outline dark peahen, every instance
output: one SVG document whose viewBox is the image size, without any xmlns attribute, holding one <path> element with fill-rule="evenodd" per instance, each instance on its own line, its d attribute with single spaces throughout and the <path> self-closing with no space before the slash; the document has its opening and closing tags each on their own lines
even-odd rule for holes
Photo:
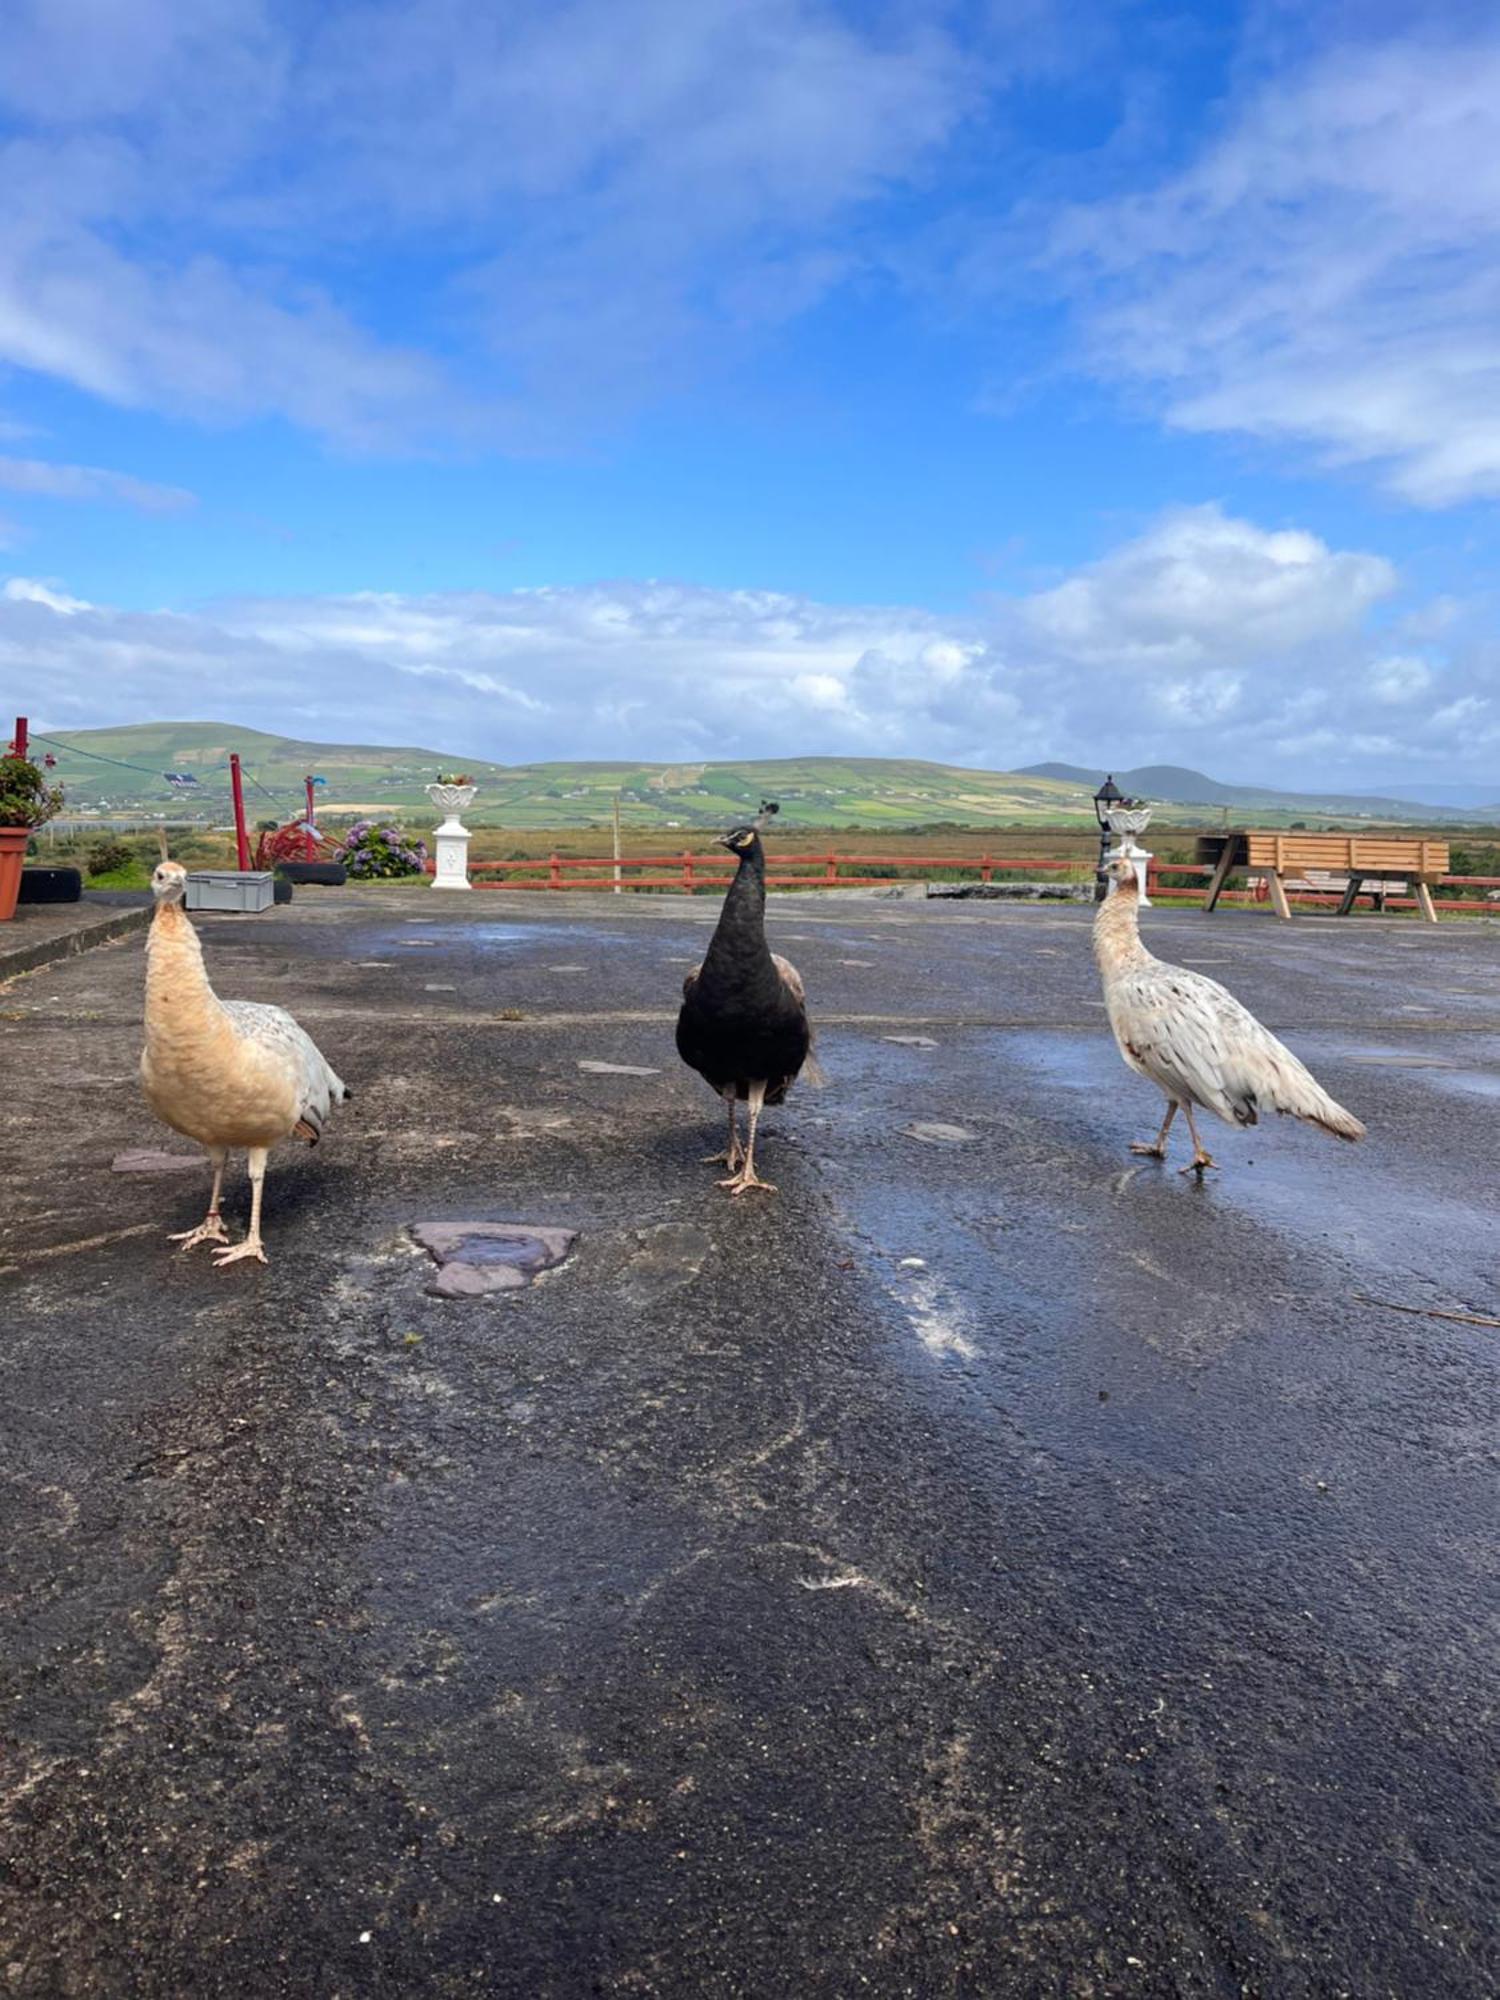
<svg viewBox="0 0 1500 2000">
<path fill-rule="evenodd" d="M 768 949 L 765 933 L 765 859 L 759 831 L 779 807 L 766 801 L 755 821 L 725 834 L 720 843 L 738 856 L 738 872 L 727 893 L 719 922 L 701 966 L 687 977 L 676 1032 L 678 1054 L 727 1102 L 728 1142 L 726 1153 L 712 1157 L 727 1164 L 730 1176 L 718 1184 L 737 1196 L 750 1188 L 775 1189 L 755 1174 L 754 1151 L 758 1121 L 763 1104 L 780 1104 L 808 1058 L 811 1040 L 802 981 L 794 966 Z M 742 1101 L 748 1105 L 748 1136 L 741 1144 L 735 1106 Z"/>
</svg>

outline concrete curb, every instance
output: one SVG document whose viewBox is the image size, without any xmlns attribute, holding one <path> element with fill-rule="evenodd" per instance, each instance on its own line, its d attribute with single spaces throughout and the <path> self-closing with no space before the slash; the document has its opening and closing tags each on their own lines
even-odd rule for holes
<svg viewBox="0 0 1500 2000">
<path fill-rule="evenodd" d="M 26 974 L 149 926 L 153 911 L 150 905 L 118 909 L 111 915 L 76 929 L 8 948 L 0 932 L 0 986 L 20 975 Z"/>
</svg>

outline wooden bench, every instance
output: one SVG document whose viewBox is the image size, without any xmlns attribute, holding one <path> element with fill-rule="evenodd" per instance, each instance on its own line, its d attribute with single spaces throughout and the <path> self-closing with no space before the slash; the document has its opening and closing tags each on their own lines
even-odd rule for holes
<svg viewBox="0 0 1500 2000">
<path fill-rule="evenodd" d="M 1288 920 L 1292 915 L 1286 892 L 1286 877 L 1312 868 L 1346 877 L 1339 915 L 1348 915 L 1361 892 L 1382 897 L 1392 882 L 1410 884 L 1422 915 L 1430 922 L 1437 922 L 1430 887 L 1449 871 L 1450 857 L 1447 841 L 1392 835 L 1356 835 L 1260 831 L 1246 829 L 1198 837 L 1196 859 L 1214 867 L 1204 898 L 1205 911 L 1214 909 L 1231 873 L 1238 868 L 1265 878 L 1276 915 Z"/>
</svg>

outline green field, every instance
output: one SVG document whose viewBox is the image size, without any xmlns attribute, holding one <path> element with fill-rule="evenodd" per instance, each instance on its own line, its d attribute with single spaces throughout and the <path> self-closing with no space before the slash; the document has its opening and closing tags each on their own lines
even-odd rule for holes
<svg viewBox="0 0 1500 2000">
<path fill-rule="evenodd" d="M 222 826 L 231 818 L 227 757 L 237 751 L 245 770 L 247 811 L 252 821 L 301 814 L 304 775 L 324 778 L 317 790 L 319 816 L 334 821 L 378 813 L 421 827 L 433 814 L 422 788 L 442 771 L 463 770 L 480 786 L 467 821 L 477 828 L 559 830 L 604 827 L 618 799 L 623 826 L 665 836 L 708 833 L 753 813 L 763 797 L 777 798 L 786 829 L 1016 828 L 1039 825 L 1085 829 L 1094 825 L 1089 785 L 1080 780 L 946 766 L 918 760 L 822 757 L 695 764 L 551 762 L 509 767 L 417 747 L 313 744 L 230 725 L 187 721 L 65 733 L 38 747 L 54 749 L 70 813 L 122 820 L 167 818 Z M 1376 800 L 1336 817 L 1297 795 L 1268 794 L 1254 812 L 1257 825 L 1330 825 L 1454 823 L 1452 818 Z M 1228 814 L 1200 804 L 1164 802 L 1156 805 L 1157 824 L 1183 827 L 1221 823 Z M 194 774 L 198 785 L 181 790 L 166 782 L 165 771 Z"/>
</svg>

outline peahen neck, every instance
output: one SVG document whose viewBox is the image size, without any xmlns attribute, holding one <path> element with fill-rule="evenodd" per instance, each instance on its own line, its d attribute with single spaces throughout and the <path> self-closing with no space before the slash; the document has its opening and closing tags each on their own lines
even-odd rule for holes
<svg viewBox="0 0 1500 2000">
<path fill-rule="evenodd" d="M 1134 881 L 1121 885 L 1099 905 L 1093 924 L 1093 946 L 1096 960 L 1104 977 L 1152 962 L 1152 957 L 1139 937 L 1139 893 Z"/>
<path fill-rule="evenodd" d="M 163 1034 L 177 1036 L 195 1027 L 218 1024 L 220 1005 L 208 978 L 196 929 L 180 903 L 161 901 L 157 906 L 147 941 L 146 1026 L 148 1037 Z"/>
<path fill-rule="evenodd" d="M 737 873 L 730 887 L 704 961 L 702 977 L 707 980 L 722 975 L 742 980 L 748 971 L 773 970 L 765 935 L 765 858 L 759 838 L 741 853 Z"/>
</svg>

